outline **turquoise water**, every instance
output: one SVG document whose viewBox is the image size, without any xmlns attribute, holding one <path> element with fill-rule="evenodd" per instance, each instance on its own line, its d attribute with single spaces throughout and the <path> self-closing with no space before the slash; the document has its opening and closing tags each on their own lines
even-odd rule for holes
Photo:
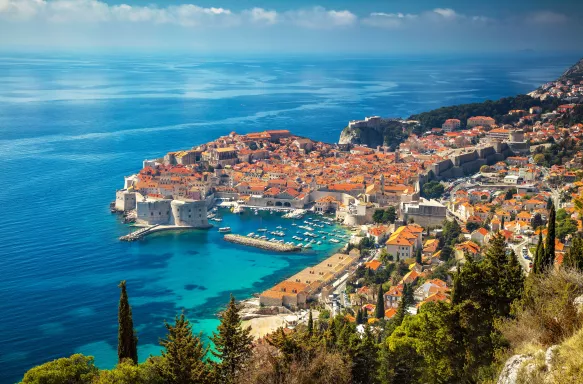
<svg viewBox="0 0 583 384">
<path fill-rule="evenodd" d="M 144 158 L 156 158 L 169 151 L 192 147 L 233 131 L 241 133 L 271 129 L 288 129 L 314 139 L 335 142 L 348 120 L 372 115 L 403 116 L 440 106 L 491 99 L 526 92 L 564 72 L 578 57 L 429 57 L 341 58 L 333 57 L 209 58 L 178 56 L 19 55 L 2 53 L 0 63 L 0 235 L 0 383 L 14 383 L 33 365 L 77 352 L 94 355 L 99 367 L 111 367 L 116 357 L 118 281 L 126 279 L 136 326 L 139 332 L 140 359 L 158 351 L 158 339 L 164 335 L 163 323 L 184 309 L 197 328 L 208 334 L 216 325 L 215 313 L 226 303 L 231 292 L 241 299 L 267 288 L 296 271 L 327 256 L 330 250 L 302 254 L 279 255 L 225 243 L 216 230 L 158 234 L 136 243 L 121 243 L 117 238 L 129 230 L 107 209 L 116 189 L 123 185 L 123 176 L 137 172 Z M 227 215 L 221 225 L 246 234 L 261 225 L 271 226 L 284 225 L 290 221 L 271 216 L 262 218 Z"/>
</svg>

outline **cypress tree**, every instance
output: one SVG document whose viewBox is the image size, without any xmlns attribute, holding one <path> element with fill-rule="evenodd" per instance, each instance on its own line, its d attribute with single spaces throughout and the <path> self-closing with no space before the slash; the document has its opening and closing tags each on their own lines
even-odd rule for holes
<svg viewBox="0 0 583 384">
<path fill-rule="evenodd" d="M 551 203 L 549 218 L 547 228 L 547 236 L 545 242 L 545 256 L 543 260 L 542 267 L 545 271 L 546 270 L 554 265 L 555 255 L 556 221 L 556 214 L 554 204 Z"/>
<path fill-rule="evenodd" d="M 212 338 L 215 348 L 212 353 L 219 361 L 215 366 L 217 378 L 220 383 L 231 383 L 235 382 L 237 374 L 243 367 L 246 361 L 250 356 L 252 352 L 252 342 L 253 338 L 250 334 L 250 327 L 244 329 L 241 324 L 241 319 L 239 313 L 239 308 L 235 302 L 235 298 L 231 294 L 231 298 L 227 308 L 220 317 L 220 324 L 217 328 L 218 332 L 213 334 Z"/>
<path fill-rule="evenodd" d="M 359 308 L 357 309 L 356 318 L 356 324 L 359 325 L 363 323 L 363 314 L 361 308 Z"/>
<path fill-rule="evenodd" d="M 131 359 L 135 365 L 138 360 L 137 345 L 138 340 L 136 332 L 133 326 L 132 311 L 128 299 L 125 280 L 122 280 L 118 286 L 121 290 L 118 311 L 118 363 L 121 363 L 125 359 Z"/>
<path fill-rule="evenodd" d="M 505 223 L 505 216 L 502 216 L 501 221 L 500 230 L 504 230 L 505 228 L 504 229 Z"/>
<path fill-rule="evenodd" d="M 382 284 L 379 284 L 379 288 L 377 296 L 377 301 L 375 309 L 375 317 L 378 319 L 384 319 L 385 310 L 384 305 L 384 297 L 383 293 Z"/>
<path fill-rule="evenodd" d="M 165 322 L 165 326 L 167 330 L 167 337 L 159 342 L 164 348 L 162 355 L 165 364 L 161 364 L 162 370 L 162 376 L 169 382 L 175 384 L 205 384 L 211 382 L 210 372 L 204 360 L 207 350 L 203 345 L 199 336 L 193 335 L 190 323 L 183 313 L 180 316 L 176 315 L 174 326 Z"/>
<path fill-rule="evenodd" d="M 421 247 L 419 247 L 417 248 L 416 257 L 416 263 L 421 264 L 422 264 L 422 252 Z"/>
<path fill-rule="evenodd" d="M 307 326 L 308 330 L 308 335 L 311 336 L 312 336 L 313 332 L 313 319 L 312 312 L 310 309 L 309 314 L 308 322 Z"/>
<path fill-rule="evenodd" d="M 533 265 L 533 271 L 536 275 L 542 272 L 542 265 L 545 252 L 542 234 L 542 228 L 540 228 L 539 237 L 535 253 L 535 257 Z"/>
</svg>

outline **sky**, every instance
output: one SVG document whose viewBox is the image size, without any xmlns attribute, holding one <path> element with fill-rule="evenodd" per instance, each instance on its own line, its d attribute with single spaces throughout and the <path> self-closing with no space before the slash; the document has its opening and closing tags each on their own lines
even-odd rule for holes
<svg viewBox="0 0 583 384">
<path fill-rule="evenodd" d="M 440 1 L 424 0 L 172 0 L 0 0 L 0 49 L 57 49 L 122 51 L 127 50 L 228 53 L 262 53 L 279 52 L 389 54 L 408 53 L 463 52 L 478 53 L 530 51 L 542 52 L 583 52 L 583 0 L 446 0 Z"/>
</svg>

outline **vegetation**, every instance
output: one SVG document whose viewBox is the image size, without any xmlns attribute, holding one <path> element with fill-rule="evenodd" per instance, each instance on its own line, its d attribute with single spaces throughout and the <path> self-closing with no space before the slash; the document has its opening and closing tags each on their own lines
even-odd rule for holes
<svg viewBox="0 0 583 384">
<path fill-rule="evenodd" d="M 119 287 L 121 291 L 120 296 L 118 312 L 118 362 L 120 363 L 126 359 L 130 359 L 135 365 L 138 361 L 137 346 L 138 339 L 133 324 L 131 307 L 129 304 L 126 287 L 126 280 L 120 282 Z"/>
<path fill-rule="evenodd" d="M 364 144 L 372 148 L 383 145 L 388 146 L 391 150 L 395 150 L 399 144 L 406 140 L 413 129 L 412 125 L 404 123 L 398 120 L 386 120 L 377 128 L 353 128 L 345 127 L 342 133 L 344 135 L 350 135 L 355 137 L 354 144 Z"/>
<path fill-rule="evenodd" d="M 527 110 L 531 107 L 536 106 L 541 106 L 544 111 L 554 110 L 561 102 L 553 99 L 542 100 L 532 98 L 527 95 L 519 95 L 514 97 L 507 97 L 494 101 L 488 100 L 484 102 L 459 105 L 439 108 L 431 111 L 410 116 L 409 119 L 419 121 L 420 125 L 423 130 L 428 130 L 435 127 L 441 127 L 445 120 L 452 118 L 460 119 L 461 125 L 461 129 L 465 129 L 468 118 L 474 116 L 488 116 L 494 118 L 498 124 L 504 124 L 517 123 L 519 116 L 511 116 L 506 113 L 511 110 L 518 109 Z"/>
<path fill-rule="evenodd" d="M 394 206 L 390 206 L 385 210 L 380 209 L 376 209 L 373 215 L 373 221 L 378 224 L 394 223 L 396 219 L 396 211 Z"/>
<path fill-rule="evenodd" d="M 438 198 L 442 196 L 444 192 L 444 186 L 440 182 L 434 181 L 430 181 L 432 182 L 425 183 L 422 188 L 422 196 L 429 199 L 434 199 Z"/>
</svg>

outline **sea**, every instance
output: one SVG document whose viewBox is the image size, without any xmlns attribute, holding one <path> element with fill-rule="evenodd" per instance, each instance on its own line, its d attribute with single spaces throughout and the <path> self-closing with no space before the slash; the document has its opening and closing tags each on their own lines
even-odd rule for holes
<svg viewBox="0 0 583 384">
<path fill-rule="evenodd" d="M 183 310 L 206 341 L 218 324 L 216 313 L 224 307 L 231 295 L 244 300 L 336 251 L 332 243 L 298 254 L 277 254 L 223 242 L 218 230 L 158 233 L 134 244 L 117 240 L 131 229 L 107 209 L 117 190 L 123 186 L 123 177 L 138 172 L 144 159 L 159 158 L 169 151 L 189 148 L 232 132 L 243 133 L 282 128 L 318 141 L 335 142 L 348 121 L 374 115 L 398 118 L 447 105 L 475 102 L 528 92 L 545 82 L 554 79 L 579 58 L 575 55 L 512 54 L 492 56 L 266 56 L 204 56 L 180 54 L 110 53 L 62 53 L 0 52 L 0 383 L 15 383 L 31 366 L 76 353 L 92 355 L 100 368 L 111 368 L 116 364 L 118 282 L 126 280 L 139 340 L 140 361 L 160 352 L 159 339 L 164 336 L 164 324 Z M 234 233 L 246 234 L 260 228 L 291 227 L 290 221 L 269 213 L 236 215 L 224 211 L 220 226 L 231 226 Z"/>
</svg>

